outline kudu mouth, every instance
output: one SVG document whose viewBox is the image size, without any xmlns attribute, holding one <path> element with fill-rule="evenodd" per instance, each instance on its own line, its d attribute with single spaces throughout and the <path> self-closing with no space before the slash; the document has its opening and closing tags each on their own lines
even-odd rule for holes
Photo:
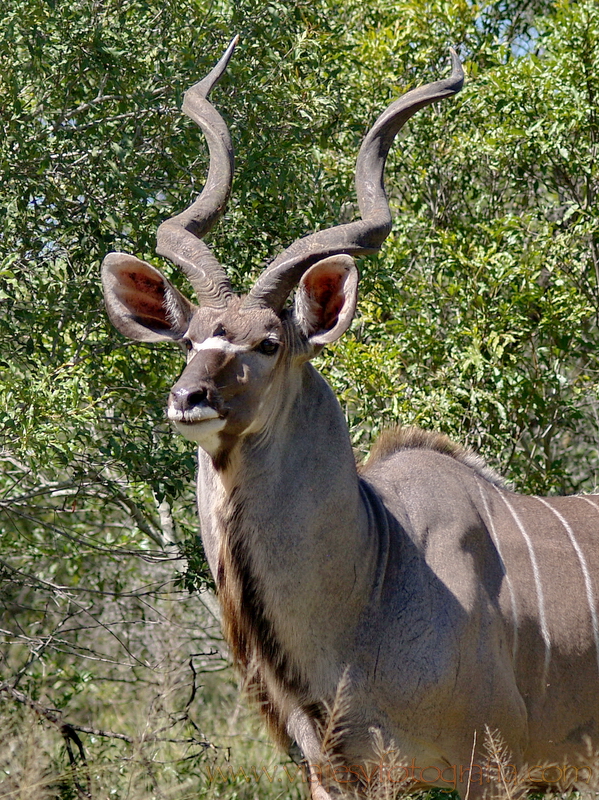
<svg viewBox="0 0 599 800">
<path fill-rule="evenodd" d="M 187 424 L 193 424 L 213 419 L 225 418 L 215 410 L 212 406 L 205 404 L 197 404 L 186 410 L 179 409 L 175 403 L 171 404 L 167 405 L 167 417 L 172 421 Z"/>
<path fill-rule="evenodd" d="M 184 437 L 199 444 L 204 442 L 207 437 L 214 437 L 223 429 L 226 423 L 227 411 L 220 395 L 214 387 L 207 382 L 188 382 L 187 377 L 184 372 L 180 380 L 170 392 L 167 407 L 167 417 Z"/>
</svg>

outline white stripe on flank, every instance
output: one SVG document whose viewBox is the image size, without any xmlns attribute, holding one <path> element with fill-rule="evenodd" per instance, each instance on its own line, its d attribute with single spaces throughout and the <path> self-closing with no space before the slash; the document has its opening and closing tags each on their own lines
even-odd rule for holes
<svg viewBox="0 0 599 800">
<path fill-rule="evenodd" d="M 591 616 L 594 640 L 595 644 L 598 670 L 599 672 L 599 628 L 591 578 L 584 555 L 578 543 L 575 538 L 573 530 L 565 518 L 543 498 L 537 497 L 536 499 L 552 511 L 561 523 L 566 531 L 579 560 L 584 579 L 586 594 Z"/>
<path fill-rule="evenodd" d="M 551 648 L 551 643 L 546 620 L 543 591 L 542 588 L 538 564 L 532 543 L 518 515 L 503 493 L 498 488 L 494 486 L 497 492 L 510 512 L 516 524 L 526 543 L 532 567 L 537 595 L 539 610 L 539 620 L 541 629 L 541 633 L 545 646 L 545 656 L 543 676 L 543 683 L 547 682 L 546 681 L 550 658 Z"/>
<path fill-rule="evenodd" d="M 252 349 L 250 345 L 237 345 L 230 342 L 225 337 L 218 337 L 210 337 L 200 343 L 192 342 L 192 347 L 194 352 L 210 349 L 221 350 L 225 352 L 232 353 L 247 352 Z"/>
<path fill-rule="evenodd" d="M 478 488 L 482 498 L 488 522 L 488 527 L 504 571 L 505 578 L 509 593 L 513 620 L 513 631 L 512 658 L 515 662 L 517 652 L 518 638 L 518 615 L 516 599 L 513 585 L 507 571 L 501 550 L 493 519 L 489 507 L 487 499 L 482 489 L 480 482 L 477 482 Z"/>
</svg>

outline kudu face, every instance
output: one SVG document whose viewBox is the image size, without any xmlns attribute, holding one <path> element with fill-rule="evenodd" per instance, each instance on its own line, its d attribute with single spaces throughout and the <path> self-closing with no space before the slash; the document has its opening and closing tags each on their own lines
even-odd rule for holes
<svg viewBox="0 0 599 800">
<path fill-rule="evenodd" d="M 295 314 L 284 311 L 278 314 L 269 308 L 246 308 L 242 298 L 232 298 L 225 309 L 200 308 L 192 317 L 187 331 L 180 341 L 187 351 L 188 366 L 170 392 L 167 415 L 184 436 L 200 445 L 212 456 L 227 452 L 240 436 L 262 432 L 277 412 L 284 397 L 296 383 L 293 373 L 321 347 L 313 339 L 324 335 L 328 338 L 339 336 L 350 322 L 355 306 L 357 275 L 352 259 L 346 256 L 337 256 L 318 263 L 301 280 Z M 344 318 L 340 325 L 339 315 L 344 310 Z M 320 297 L 323 286 L 326 296 Z"/>
<path fill-rule="evenodd" d="M 187 438 L 193 440 L 214 456 L 228 442 L 248 432 L 260 432 L 269 415 L 271 402 L 281 372 L 285 370 L 284 344 L 286 339 L 284 325 L 281 319 L 271 311 L 266 309 L 244 313 L 237 308 L 238 303 L 232 302 L 224 313 L 202 308 L 194 316 L 182 342 L 187 350 L 188 365 L 170 393 L 167 414 L 178 430 Z"/>
<path fill-rule="evenodd" d="M 195 442 L 220 462 L 242 436 L 263 431 L 295 384 L 294 373 L 327 342 L 338 338 L 350 324 L 356 304 L 357 272 L 352 259 L 344 254 L 319 261 L 303 275 L 298 288 L 294 309 L 278 312 L 252 303 L 250 297 L 229 297 L 223 307 L 196 307 L 185 298 L 153 267 L 130 256 L 112 254 L 105 259 L 103 276 L 108 310 L 111 320 L 123 334 L 141 341 L 176 340 L 187 353 L 187 366 L 169 394 L 167 416 L 187 439 Z"/>
<path fill-rule="evenodd" d="M 109 254 L 104 260 L 102 273 L 106 305 L 111 320 L 123 335 L 142 341 L 175 340 L 187 351 L 188 364 L 169 395 L 167 416 L 184 436 L 202 446 L 218 464 L 241 437 L 264 432 L 299 383 L 298 377 L 303 363 L 328 343 L 337 339 L 349 326 L 355 310 L 358 275 L 351 256 L 376 252 L 391 229 L 391 219 L 383 184 L 383 172 L 387 154 L 395 135 L 415 110 L 458 92 L 464 78 L 458 58 L 452 50 L 453 71 L 449 78 L 409 92 L 390 106 L 379 118 L 362 144 L 356 167 L 356 187 L 362 219 L 313 234 L 292 244 L 271 263 L 245 298 L 234 296 L 225 271 L 201 240 L 222 214 L 229 196 L 233 165 L 233 153 L 228 130 L 221 116 L 207 100 L 208 93 L 223 74 L 236 44 L 236 38 L 211 73 L 186 93 L 182 109 L 204 130 L 210 151 L 210 168 L 203 192 L 187 210 L 163 223 L 159 228 L 157 252 L 171 260 L 185 272 L 198 296 L 200 307 L 191 303 L 152 266 L 122 252 Z M 285 308 L 287 298 L 297 286 L 293 308 Z"/>
</svg>

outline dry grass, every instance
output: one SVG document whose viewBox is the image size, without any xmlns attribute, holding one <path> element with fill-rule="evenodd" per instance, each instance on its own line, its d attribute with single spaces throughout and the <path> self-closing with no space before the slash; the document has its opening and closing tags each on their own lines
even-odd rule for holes
<svg viewBox="0 0 599 800">
<path fill-rule="evenodd" d="M 270 800 L 308 797 L 308 783 L 303 771 L 274 748 L 231 668 L 218 623 L 198 597 L 179 592 L 160 571 L 172 568 L 153 566 L 142 582 L 162 587 L 159 592 L 102 597 L 95 605 L 88 603 L 84 614 L 52 597 L 38 607 L 25 591 L 5 606 L 2 628 L 24 633 L 5 638 L 0 664 L 6 689 L 0 679 L 0 800 L 228 800 Z M 390 800 L 411 788 L 404 761 L 392 741 L 385 741 L 380 731 L 372 729 L 373 763 L 366 766 L 362 781 L 344 784 L 345 797 L 367 800 Z M 481 736 L 487 766 L 485 790 L 489 800 L 519 800 L 529 790 L 525 771 L 514 775 L 511 757 L 499 735 L 487 729 Z M 332 769 L 344 767 L 338 755 L 351 714 L 351 686 L 347 672 L 340 681 L 331 707 L 325 709 L 321 730 L 324 757 Z M 582 761 L 599 774 L 599 758 L 589 753 Z M 427 800 L 448 800 L 447 790 L 432 790 Z M 580 785 L 581 796 L 597 798 L 588 785 Z"/>
<path fill-rule="evenodd" d="M 177 590 L 154 566 L 143 582 L 162 586 L 159 593 L 103 598 L 88 607 L 82 624 L 75 625 L 69 608 L 40 602 L 21 591 L 17 602 L 6 603 L 1 627 L 21 635 L 5 636 L 0 656 L 0 800 L 150 800 L 218 798 L 254 799 L 258 783 L 260 796 L 279 796 L 282 783 L 270 790 L 266 773 L 286 760 L 270 745 L 255 713 L 242 697 L 238 679 L 230 667 L 219 624 L 198 598 Z M 210 768 L 224 767 L 224 779 L 211 780 Z M 250 779 L 236 776 L 240 768 L 245 768 Z M 236 768 L 232 778 L 228 767 Z"/>
<path fill-rule="evenodd" d="M 323 746 L 323 762 L 321 772 L 324 787 L 335 800 L 393 800 L 401 795 L 426 800 L 446 800 L 458 797 L 455 785 L 448 780 L 446 786 L 424 790 L 416 785 L 411 773 L 409 760 L 402 755 L 393 740 L 386 741 L 378 728 L 371 728 L 373 759 L 358 770 L 355 766 L 350 770 L 339 755 L 350 716 L 352 702 L 350 681 L 346 670 L 339 684 L 333 704 L 326 708 L 325 718 L 320 727 Z M 500 733 L 486 726 L 479 741 L 474 736 L 469 773 L 469 782 L 464 791 L 466 800 L 521 800 L 526 797 L 567 800 L 597 800 L 599 794 L 596 780 L 588 779 L 599 774 L 599 755 L 589 749 L 585 757 L 581 756 L 577 771 L 574 765 L 568 768 L 547 764 L 530 768 L 526 765 L 517 770 L 514 765 L 514 760 Z M 553 776 L 567 776 L 564 780 L 553 781 Z M 580 780 L 572 782 L 572 777 L 577 774 Z M 546 775 L 547 783 L 541 780 Z"/>
</svg>

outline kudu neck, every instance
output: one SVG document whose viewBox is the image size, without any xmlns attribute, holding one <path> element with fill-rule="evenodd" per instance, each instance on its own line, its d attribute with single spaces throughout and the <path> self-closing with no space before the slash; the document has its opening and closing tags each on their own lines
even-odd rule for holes
<svg viewBox="0 0 599 800">
<path fill-rule="evenodd" d="M 329 487 L 329 491 L 359 496 L 357 471 L 344 415 L 333 392 L 325 379 L 308 362 L 279 388 L 274 388 L 277 400 L 260 430 L 242 437 L 232 450 L 225 468 L 217 471 L 227 494 L 254 482 L 262 483 L 260 495 L 268 488 L 265 484 L 278 484 L 292 480 L 297 489 L 293 497 L 283 495 L 287 501 L 299 500 L 299 491 L 315 485 Z M 276 502 L 280 505 L 282 495 L 276 494 Z"/>
<path fill-rule="evenodd" d="M 311 643 L 297 638 L 301 630 L 304 638 L 316 630 L 331 637 L 323 652 L 345 646 L 334 640 L 338 626 L 330 626 L 330 618 L 341 614 L 351 627 L 352 614 L 357 618 L 372 590 L 373 576 L 378 570 L 380 555 L 360 486 L 346 423 L 339 404 L 327 383 L 310 364 L 305 364 L 272 422 L 272 429 L 265 434 L 249 435 L 242 441 L 227 470 L 218 475 L 205 456 L 200 458 L 199 499 L 205 547 L 213 569 L 233 536 L 237 553 L 243 552 L 243 569 L 250 572 L 268 617 L 292 660 L 302 662 L 302 652 L 312 652 Z M 210 525 L 207 512 L 211 506 L 222 523 L 219 529 Z M 307 627 L 292 622 L 299 613 L 312 621 Z"/>
</svg>

